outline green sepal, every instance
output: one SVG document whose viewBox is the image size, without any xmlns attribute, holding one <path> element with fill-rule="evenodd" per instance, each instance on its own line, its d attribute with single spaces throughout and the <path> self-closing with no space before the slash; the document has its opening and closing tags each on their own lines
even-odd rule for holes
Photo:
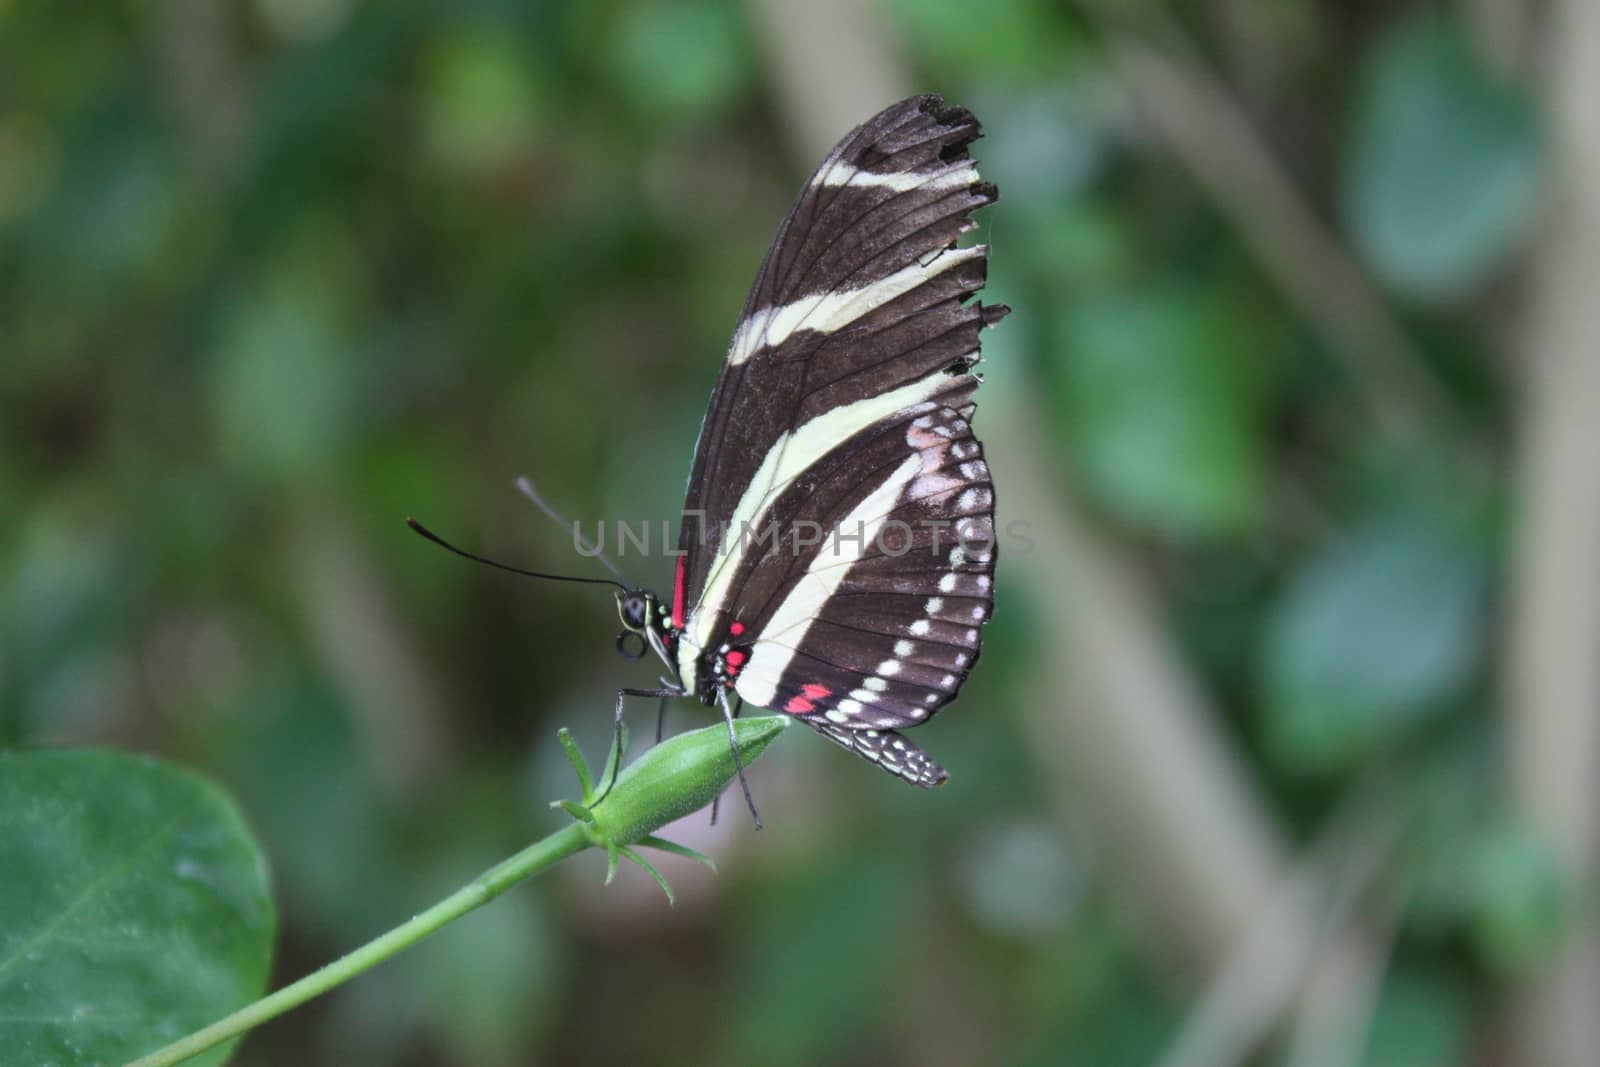
<svg viewBox="0 0 1600 1067">
<path fill-rule="evenodd" d="M 699 862 L 713 871 L 717 870 L 715 862 L 711 857 L 688 846 L 669 841 L 652 834 L 641 839 L 637 844 L 647 847 L 681 856 Z"/>
<path fill-rule="evenodd" d="M 558 807 L 565 811 L 578 821 L 592 827 L 595 823 L 595 818 L 591 811 L 583 805 L 567 800 L 558 800 L 551 802 L 551 807 Z"/>
<path fill-rule="evenodd" d="M 666 896 L 670 906 L 675 906 L 675 895 L 666 879 L 656 868 L 631 848 L 625 846 L 619 849 L 621 854 L 638 865 L 655 880 Z"/>
<path fill-rule="evenodd" d="M 592 803 L 594 799 L 593 782 L 590 769 L 579 747 L 566 726 L 558 729 L 558 740 L 575 772 L 582 790 L 582 799 L 585 804 Z"/>
</svg>

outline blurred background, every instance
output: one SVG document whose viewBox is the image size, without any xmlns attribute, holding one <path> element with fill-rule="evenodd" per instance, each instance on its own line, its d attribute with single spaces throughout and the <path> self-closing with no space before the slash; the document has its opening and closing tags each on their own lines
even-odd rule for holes
<svg viewBox="0 0 1600 1067">
<path fill-rule="evenodd" d="M 510 563 L 584 574 L 569 538 L 512 491 L 519 473 L 585 522 L 675 517 L 705 399 L 756 266 L 801 181 L 836 138 L 896 97 L 933 90 L 978 112 L 988 133 L 974 151 L 1003 197 L 981 217 L 993 251 L 989 298 L 1017 309 L 990 337 L 979 416 L 1005 522 L 1027 522 L 1034 548 L 1004 553 L 984 657 L 958 704 L 917 736 L 953 773 L 944 791 L 913 791 L 802 730 L 786 735 L 750 774 L 768 828 L 757 835 L 737 803 L 669 833 L 718 857 L 718 876 L 666 858 L 676 909 L 634 868 L 602 893 L 603 859 L 586 854 L 245 1042 L 239 1064 L 967 1064 L 1593 1067 L 1600 1059 L 1600 960 L 1594 929 L 1600 751 L 1600 6 L 1585 0 L 1083 2 L 507 0 L 110 0 L 94 4 L 0 1 L 0 744 L 91 743 L 150 751 L 201 769 L 237 794 L 270 853 L 282 916 L 275 985 L 375 935 L 566 818 L 545 805 L 576 790 L 553 737 L 566 724 L 598 758 L 616 686 L 651 684 L 653 669 L 617 659 L 609 593 L 524 581 L 457 561 L 409 534 L 405 515 Z M 620 560 L 633 582 L 669 586 L 657 554 Z M 707 709 L 679 702 L 669 728 L 703 724 Z"/>
</svg>

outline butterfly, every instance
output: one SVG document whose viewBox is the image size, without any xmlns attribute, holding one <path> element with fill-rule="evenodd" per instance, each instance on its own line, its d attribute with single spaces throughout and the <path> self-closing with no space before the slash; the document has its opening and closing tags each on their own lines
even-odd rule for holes
<svg viewBox="0 0 1600 1067">
<path fill-rule="evenodd" d="M 902 731 L 925 722 L 955 698 L 979 655 L 982 628 L 991 616 L 996 548 L 994 485 L 972 426 L 981 335 L 1010 311 L 972 299 L 986 282 L 988 246 L 958 242 L 977 227 L 972 213 L 998 199 L 995 186 L 981 180 L 967 149 L 982 131 L 970 111 L 926 94 L 892 104 L 845 136 L 814 171 L 785 219 L 749 293 L 712 394 L 693 457 L 670 599 L 620 581 L 529 572 L 464 552 L 408 519 L 415 531 L 470 559 L 533 577 L 614 585 L 622 627 L 617 648 L 632 659 L 653 651 L 667 670 L 658 688 L 619 688 L 615 708 L 618 737 L 628 696 L 666 700 L 690 696 L 722 710 L 747 803 L 760 826 L 744 775 L 732 722 L 745 703 L 791 715 L 823 736 L 914 785 L 940 786 L 948 773 Z M 520 488 L 549 515 L 566 525 L 524 480 Z"/>
<path fill-rule="evenodd" d="M 845 136 L 817 167 L 784 220 L 751 289 L 714 387 L 695 448 L 670 599 L 630 588 L 616 594 L 624 634 L 642 639 L 668 669 L 660 688 L 619 690 L 617 717 L 627 697 L 692 697 L 722 709 L 732 735 L 733 700 L 785 713 L 892 774 L 922 787 L 943 785 L 948 773 L 902 731 L 925 722 L 955 698 L 979 655 L 982 628 L 991 615 L 996 547 L 993 484 L 972 424 L 981 334 L 1010 311 L 972 299 L 986 282 L 988 247 L 957 243 L 977 226 L 972 213 L 997 199 L 996 187 L 981 180 L 967 148 L 982 132 L 970 111 L 924 94 L 892 104 Z"/>
</svg>

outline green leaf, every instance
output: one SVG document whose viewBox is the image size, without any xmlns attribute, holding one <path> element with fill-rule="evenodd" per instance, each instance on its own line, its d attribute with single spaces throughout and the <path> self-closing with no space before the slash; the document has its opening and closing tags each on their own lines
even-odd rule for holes
<svg viewBox="0 0 1600 1067">
<path fill-rule="evenodd" d="M 264 857 L 232 801 L 214 786 L 192 774 L 153 760 L 101 749 L 0 753 L 0 1044 L 7 1062 L 62 1065 L 120 1063 L 236 1009 L 261 994 L 267 982 L 275 920 Z M 193 1062 L 219 1064 L 228 1053 L 223 1048 Z"/>
<path fill-rule="evenodd" d="M 1481 605 L 1487 581 L 1482 553 L 1461 534 L 1423 518 L 1397 517 L 1372 520 L 1307 564 L 1296 574 L 1269 622 L 1264 666 L 1269 739 L 1282 761 L 1305 771 L 1343 768 L 1424 718 L 1435 714 L 1464 689 L 1474 666 L 1482 631 Z"/>
<path fill-rule="evenodd" d="M 1364 256 L 1388 283 L 1416 297 L 1447 300 L 1482 279 L 1513 249 L 1532 219 L 1541 177 L 1541 140 L 1535 109 L 1523 93 L 1496 80 L 1454 19 L 1428 15 L 1398 22 L 1379 45 L 1366 73 L 1344 183 L 1345 215 Z"/>
</svg>

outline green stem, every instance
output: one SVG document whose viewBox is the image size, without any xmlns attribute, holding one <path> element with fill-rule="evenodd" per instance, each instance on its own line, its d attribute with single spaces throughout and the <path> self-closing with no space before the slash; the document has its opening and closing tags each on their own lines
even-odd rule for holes
<svg viewBox="0 0 1600 1067">
<path fill-rule="evenodd" d="M 709 863 L 708 857 L 654 836 L 660 827 L 711 802 L 735 775 L 736 764 L 720 724 L 681 734 L 656 746 L 620 774 L 616 773 L 626 733 L 619 733 L 608 761 L 606 796 L 596 800 L 591 791 L 589 772 L 580 752 L 563 729 L 559 736 L 584 788 L 584 804 L 558 801 L 577 820 L 495 866 L 441 902 L 331 964 L 205 1028 L 130 1063 L 125 1067 L 169 1067 L 266 1022 L 358 975 L 486 903 L 520 881 L 592 845 L 607 849 L 613 869 L 619 854 L 643 866 L 672 900 L 672 892 L 658 871 L 628 846 L 638 843 Z M 746 763 L 753 761 L 790 722 L 786 715 L 742 719 L 735 724 L 738 747 Z"/>
<path fill-rule="evenodd" d="M 522 880 L 593 844 L 589 831 L 576 822 L 548 836 L 493 867 L 439 903 L 339 959 L 284 988 L 200 1030 L 130 1063 L 126 1067 L 169 1067 L 267 1021 L 375 966 L 468 912 L 478 908 Z"/>
</svg>

